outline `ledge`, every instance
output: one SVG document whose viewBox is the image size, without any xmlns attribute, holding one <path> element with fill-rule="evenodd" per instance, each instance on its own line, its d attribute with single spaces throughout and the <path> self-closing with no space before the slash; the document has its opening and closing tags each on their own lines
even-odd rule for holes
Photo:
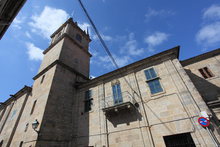
<svg viewBox="0 0 220 147">
<path fill-rule="evenodd" d="M 56 60 L 40 72 L 34 77 L 33 76 L 33 80 L 36 80 L 38 78 L 54 66 L 57 65 L 59 65 L 74 73 L 76 73 L 76 74 L 81 76 L 83 78 L 87 80 L 89 80 L 89 78 L 80 73 L 71 67 L 67 65 L 61 61 L 60 60 Z"/>
<path fill-rule="evenodd" d="M 117 104 L 113 106 L 107 107 L 106 107 L 102 109 L 106 116 L 108 117 L 116 115 L 122 111 L 123 110 L 127 110 L 125 109 L 130 110 L 135 110 L 136 108 L 136 107 L 133 103 L 129 102 L 122 102 L 124 103 Z"/>
</svg>

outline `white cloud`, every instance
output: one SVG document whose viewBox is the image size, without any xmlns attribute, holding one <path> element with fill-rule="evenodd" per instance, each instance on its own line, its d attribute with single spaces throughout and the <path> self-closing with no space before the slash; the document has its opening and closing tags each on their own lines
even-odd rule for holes
<svg viewBox="0 0 220 147">
<path fill-rule="evenodd" d="M 106 41 L 111 41 L 113 38 L 112 37 L 107 35 L 101 34 L 102 39 Z M 93 38 L 95 40 L 99 40 L 98 36 L 97 35 L 93 35 L 92 39 Z"/>
<path fill-rule="evenodd" d="M 215 46 L 218 43 L 220 43 L 220 9 L 220 5 L 213 5 L 209 7 L 203 12 L 203 21 L 206 23 L 203 23 L 203 25 L 197 33 L 195 37 L 196 38 L 196 42 L 200 45 L 201 45 L 203 49 L 200 51 L 205 51 L 209 47 Z M 211 20 L 213 21 L 210 21 Z"/>
<path fill-rule="evenodd" d="M 32 38 L 32 37 L 28 31 L 26 31 L 25 34 L 28 38 Z"/>
<path fill-rule="evenodd" d="M 52 7 L 45 6 L 42 12 L 38 15 L 36 15 L 32 16 L 32 22 L 29 23 L 30 26 L 33 27 L 32 30 L 32 32 L 34 32 L 38 33 L 44 37 L 45 38 L 50 39 L 50 35 L 57 29 L 59 28 L 61 24 L 62 24 L 68 19 L 69 15 L 67 12 L 61 9 L 52 8 Z"/>
<path fill-rule="evenodd" d="M 17 17 L 13 20 L 12 27 L 13 27 L 17 29 L 21 29 L 22 22 L 23 23 L 24 23 L 26 19 L 26 17 Z"/>
<path fill-rule="evenodd" d="M 216 22 L 208 25 L 206 25 L 200 29 L 196 36 L 196 39 L 198 43 L 206 46 L 211 46 L 217 43 L 220 43 L 220 22 Z"/>
<path fill-rule="evenodd" d="M 168 10 L 157 10 L 150 8 L 148 8 L 147 13 L 145 15 L 146 21 L 148 21 L 153 17 L 165 17 L 170 16 L 176 14 L 172 11 Z"/>
<path fill-rule="evenodd" d="M 125 53 L 132 56 L 136 56 L 140 55 L 144 53 L 144 49 L 142 48 L 138 48 L 138 44 L 136 39 L 135 41 L 134 33 L 130 33 L 128 37 L 128 40 L 120 50 L 121 53 Z"/>
<path fill-rule="evenodd" d="M 83 23 L 79 23 L 78 25 L 82 30 L 87 32 L 87 28 L 89 32 L 90 35 L 91 33 L 91 28 L 90 24 L 89 24 L 85 22 Z"/>
<path fill-rule="evenodd" d="M 115 60 L 119 67 L 121 67 L 127 65 L 131 59 L 129 56 L 112 56 L 116 59 Z"/>
<path fill-rule="evenodd" d="M 35 46 L 33 43 L 27 42 L 26 45 L 27 49 L 27 53 L 29 57 L 30 61 L 31 60 L 39 61 L 43 59 L 43 50 Z"/>
<path fill-rule="evenodd" d="M 113 63 L 112 62 L 112 61 L 109 56 L 105 55 L 107 56 L 99 56 L 99 58 L 98 58 L 100 62 L 98 63 L 103 64 L 101 65 L 108 69 L 115 67 Z M 129 56 L 121 56 L 113 55 L 113 59 L 114 58 L 116 62 L 119 67 L 126 66 L 124 65 L 128 64 L 131 59 Z"/>
<path fill-rule="evenodd" d="M 215 20 L 220 19 L 220 5 L 213 5 L 211 6 L 205 10 L 205 12 L 203 14 L 203 18 L 206 19 L 210 19 Z"/>
<path fill-rule="evenodd" d="M 97 77 L 92 75 L 91 74 L 90 79 L 93 79 Z"/>
<path fill-rule="evenodd" d="M 169 34 L 161 32 L 156 32 L 152 34 L 153 35 L 147 36 L 144 40 L 144 42 L 148 44 L 148 50 L 152 52 L 154 51 L 154 47 L 159 45 L 163 43 L 164 41 L 168 40 Z"/>
</svg>

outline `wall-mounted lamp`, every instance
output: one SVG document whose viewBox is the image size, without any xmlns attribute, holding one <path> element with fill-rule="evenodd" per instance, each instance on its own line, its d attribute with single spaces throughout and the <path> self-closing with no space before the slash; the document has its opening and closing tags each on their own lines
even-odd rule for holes
<svg viewBox="0 0 220 147">
<path fill-rule="evenodd" d="M 39 124 L 38 120 L 36 118 L 35 120 L 32 124 L 32 127 L 34 130 L 35 131 L 38 133 L 40 132 L 36 130 L 38 128 Z"/>
</svg>

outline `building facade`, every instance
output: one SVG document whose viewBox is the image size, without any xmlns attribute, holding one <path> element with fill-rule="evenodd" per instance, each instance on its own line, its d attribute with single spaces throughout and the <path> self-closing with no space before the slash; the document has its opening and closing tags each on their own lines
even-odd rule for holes
<svg viewBox="0 0 220 147">
<path fill-rule="evenodd" d="M 131 64 L 93 79 L 89 79 L 89 67 L 91 55 L 88 50 L 90 39 L 88 34 L 77 26 L 77 23 L 69 19 L 55 33 L 51 35 L 52 40 L 50 45 L 44 52 L 44 58 L 37 74 L 34 78 L 34 82 L 32 87 L 25 86 L 5 102 L 0 105 L 0 147 L 114 147 L 142 147 L 187 146 L 204 146 L 213 147 L 217 146 L 220 139 L 219 121 L 220 117 L 219 109 L 220 79 L 220 49 L 215 50 L 183 61 L 179 61 L 179 46 L 173 48 Z M 205 128 L 199 125 L 198 118 L 204 115 L 205 111 L 207 113 L 210 121 L 210 126 Z"/>
<path fill-rule="evenodd" d="M 27 0 L 15 0 L 17 1 L 11 0 L 0 0 L 0 41 L 1 39 L 16 16 L 20 10 L 23 6 L 26 1 Z"/>
</svg>

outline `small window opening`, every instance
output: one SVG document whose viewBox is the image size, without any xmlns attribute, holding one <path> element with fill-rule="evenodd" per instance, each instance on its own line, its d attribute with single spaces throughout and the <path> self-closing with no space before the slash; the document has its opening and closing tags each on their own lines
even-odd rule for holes
<svg viewBox="0 0 220 147">
<path fill-rule="evenodd" d="M 35 100 L 32 107 L 30 114 L 31 116 L 33 114 L 37 100 Z"/>
<path fill-rule="evenodd" d="M 45 76 L 46 75 L 43 75 L 41 81 L 41 83 L 43 83 Z"/>
<path fill-rule="evenodd" d="M 199 69 L 200 74 L 206 79 L 209 78 L 214 77 L 214 75 L 210 70 L 208 67 L 204 67 L 204 68 Z"/>
<path fill-rule="evenodd" d="M 85 92 L 85 97 L 84 104 L 84 108 L 85 110 L 83 111 L 87 112 L 91 110 L 92 108 L 93 103 L 92 92 L 93 91 L 89 90 Z"/>
<path fill-rule="evenodd" d="M 184 133 L 182 134 L 178 134 L 169 136 L 165 136 L 163 137 L 166 145 L 166 147 L 196 147 L 194 142 L 190 134 L 191 133 Z"/>
<path fill-rule="evenodd" d="M 21 141 L 19 147 L 22 147 L 23 145 L 23 141 Z"/>
<path fill-rule="evenodd" d="M 77 41 L 82 42 L 82 36 L 80 34 L 76 34 L 76 40 L 79 40 Z"/>
</svg>

